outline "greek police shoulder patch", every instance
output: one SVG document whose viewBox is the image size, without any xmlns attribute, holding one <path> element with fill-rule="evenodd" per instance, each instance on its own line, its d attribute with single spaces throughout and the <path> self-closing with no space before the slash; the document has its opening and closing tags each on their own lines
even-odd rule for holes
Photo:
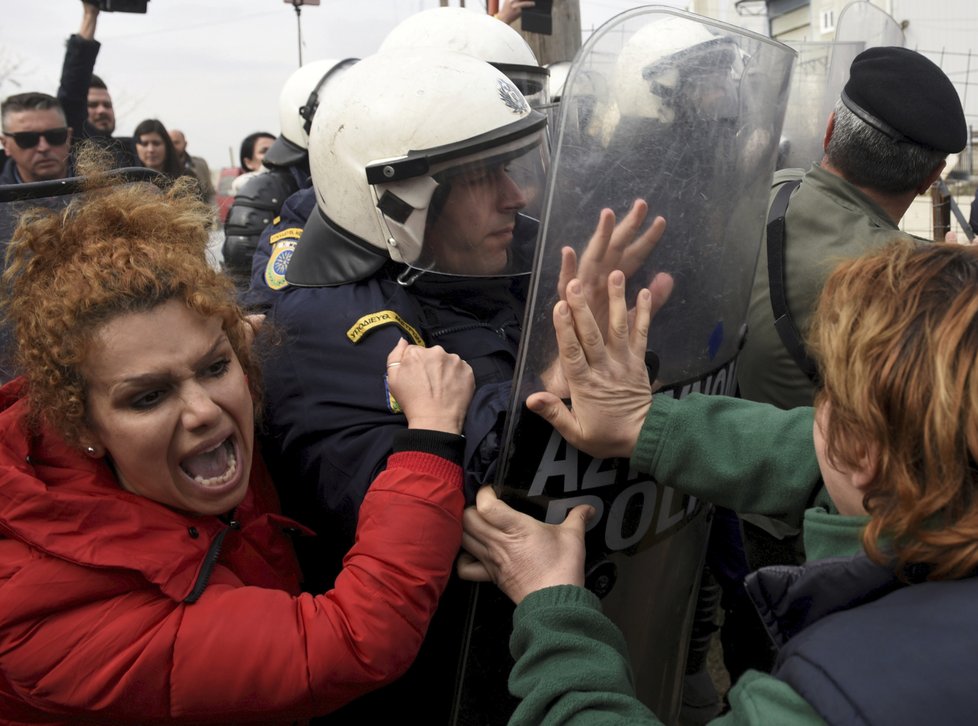
<svg viewBox="0 0 978 726">
<path fill-rule="evenodd" d="M 391 393 L 387 375 L 385 374 L 384 380 L 385 386 L 385 390 L 387 401 L 387 407 L 390 413 L 396 414 L 400 414 L 403 412 L 399 404 Z"/>
<path fill-rule="evenodd" d="M 264 277 L 266 283 L 270 289 L 277 290 L 283 289 L 289 285 L 285 277 L 289 262 L 302 232 L 302 228 L 291 227 L 271 235 L 269 242 L 272 248 L 266 267 Z"/>
<path fill-rule="evenodd" d="M 352 343 L 357 344 L 368 334 L 375 329 L 391 325 L 395 325 L 408 335 L 415 345 L 425 346 L 424 339 L 415 327 L 410 324 L 399 314 L 392 310 L 380 310 L 361 317 L 345 334 Z"/>
<path fill-rule="evenodd" d="M 303 229 L 300 227 L 291 227 L 280 231 L 271 235 L 268 243 L 274 247 L 280 241 L 289 239 L 294 240 L 298 240 L 302 233 Z"/>
</svg>

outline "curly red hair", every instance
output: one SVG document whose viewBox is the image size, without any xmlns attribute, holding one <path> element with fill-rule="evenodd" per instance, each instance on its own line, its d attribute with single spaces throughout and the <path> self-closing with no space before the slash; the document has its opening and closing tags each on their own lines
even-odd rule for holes
<svg viewBox="0 0 978 726">
<path fill-rule="evenodd" d="M 902 242 L 842 264 L 830 275 L 819 301 L 810 336 L 824 384 L 815 401 L 831 405 L 825 436 L 829 460 L 853 469 L 867 452 L 878 452 L 878 474 L 865 493 L 864 504 L 871 517 L 862 537 L 866 552 L 877 561 L 892 564 L 899 570 L 910 564 L 927 566 L 932 579 L 960 578 L 978 568 L 978 291 L 978 249 L 957 245 Z"/>
<path fill-rule="evenodd" d="M 145 183 L 92 190 L 72 201 L 65 210 L 34 209 L 23 215 L 7 251 L 7 268 L 3 276 L 6 315 L 13 327 L 17 344 L 16 360 L 27 381 L 32 423 L 46 422 L 77 446 L 86 422 L 86 385 L 80 370 L 100 328 L 119 314 L 146 311 L 175 298 L 203 316 L 218 316 L 236 354 L 249 379 L 254 395 L 259 377 L 245 334 L 244 315 L 235 301 L 233 283 L 209 265 L 205 251 L 213 212 L 197 198 L 193 180 L 182 178 L 164 190 Z"/>
</svg>

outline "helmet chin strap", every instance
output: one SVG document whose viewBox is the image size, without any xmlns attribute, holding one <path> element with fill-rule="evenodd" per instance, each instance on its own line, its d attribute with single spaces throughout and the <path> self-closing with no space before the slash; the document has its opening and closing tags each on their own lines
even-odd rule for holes
<svg viewBox="0 0 978 726">
<path fill-rule="evenodd" d="M 422 269 L 406 266 L 404 270 L 397 276 L 397 282 L 403 287 L 409 287 L 424 274 L 430 270 L 428 268 Z"/>
</svg>

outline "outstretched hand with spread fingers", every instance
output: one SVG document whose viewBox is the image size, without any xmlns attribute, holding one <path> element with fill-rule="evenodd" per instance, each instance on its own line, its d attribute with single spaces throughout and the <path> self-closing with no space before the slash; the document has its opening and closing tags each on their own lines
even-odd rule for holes
<svg viewBox="0 0 978 726">
<path fill-rule="evenodd" d="M 648 331 L 653 314 L 667 301 L 674 282 L 669 275 L 660 272 L 648 287 L 639 292 L 631 325 L 625 299 L 625 276 L 620 270 L 609 274 L 608 295 L 609 326 L 606 341 L 590 309 L 580 281 L 575 279 L 567 285 L 567 299 L 556 304 L 553 317 L 559 351 L 558 361 L 569 392 L 573 408 L 568 408 L 557 395 L 548 391 L 534 393 L 526 401 L 530 410 L 547 420 L 570 444 L 597 458 L 628 457 L 632 454 L 651 402 L 652 389 L 645 360 Z"/>
<path fill-rule="evenodd" d="M 621 270 L 627 280 L 636 273 L 665 233 L 666 220 L 659 215 L 644 232 L 639 232 L 649 213 L 648 203 L 641 199 L 637 199 L 625 217 L 618 224 L 613 210 L 606 208 L 601 211 L 596 228 L 579 260 L 574 249 L 568 246 L 561 249 L 561 267 L 558 279 L 558 295 L 561 300 L 566 300 L 565 289 L 570 280 L 576 277 L 581 281 L 587 302 L 603 336 L 607 335 L 608 323 L 608 277 L 613 270 Z"/>
<path fill-rule="evenodd" d="M 463 551 L 456 570 L 462 579 L 484 582 L 493 582 L 517 605 L 530 593 L 548 587 L 566 584 L 583 586 L 585 553 L 584 538 L 587 521 L 595 514 L 591 505 L 580 505 L 571 510 L 561 525 L 547 524 L 515 510 L 499 499 L 491 487 L 485 486 L 478 492 L 475 505 L 467 508 L 463 514 Z"/>
</svg>

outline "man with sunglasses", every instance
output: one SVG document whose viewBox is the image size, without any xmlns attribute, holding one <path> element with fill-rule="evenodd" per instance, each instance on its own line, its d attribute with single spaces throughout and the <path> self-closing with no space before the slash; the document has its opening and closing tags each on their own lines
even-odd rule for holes
<svg viewBox="0 0 978 726">
<path fill-rule="evenodd" d="M 65 115 L 57 99 L 47 94 L 36 92 L 28 92 L 10 96 L 0 103 L 0 141 L 7 157 L 0 172 L 0 186 L 62 179 L 72 175 L 70 152 L 71 130 L 67 125 Z M 6 246 L 23 210 L 28 206 L 47 206 L 49 199 L 0 204 L 0 272 L 3 271 Z M 12 346 L 11 330 L 6 322 L 0 321 L 0 383 L 5 383 L 18 373 L 11 360 Z"/>
<path fill-rule="evenodd" d="M 2 144 L 8 158 L 0 175 L 0 184 L 14 184 L 61 179 L 71 175 L 70 150 L 71 130 L 67 125 L 65 115 L 56 98 L 39 92 L 28 92 L 7 97 L 0 106 L 0 117 L 2 121 Z"/>
</svg>

